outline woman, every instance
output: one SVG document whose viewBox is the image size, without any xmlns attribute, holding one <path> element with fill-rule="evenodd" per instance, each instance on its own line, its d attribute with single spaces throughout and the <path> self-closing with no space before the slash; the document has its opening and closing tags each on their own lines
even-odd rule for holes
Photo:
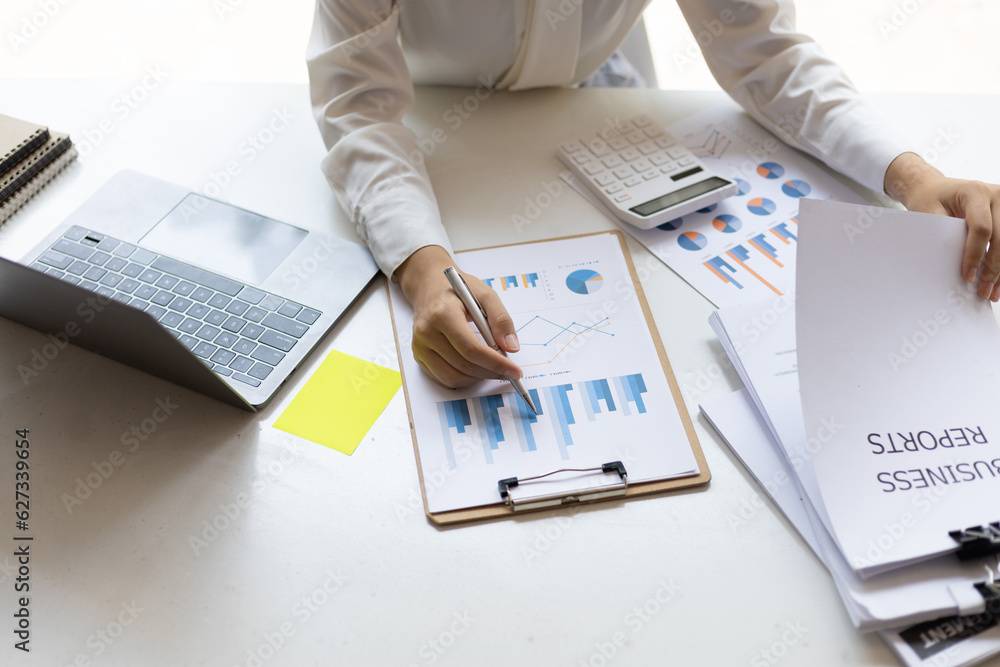
<svg viewBox="0 0 1000 667">
<path fill-rule="evenodd" d="M 479 0 L 470 3 L 459 0 L 318 0 L 308 54 L 312 102 L 328 152 L 322 166 L 328 180 L 384 272 L 399 284 L 414 310 L 413 354 L 422 368 L 442 386 L 465 386 L 487 378 L 521 378 L 521 370 L 509 359 L 482 344 L 469 329 L 463 307 L 442 272 L 455 263 L 422 159 L 412 160 L 417 139 L 400 121 L 413 104 L 413 83 L 519 90 L 545 86 L 575 86 L 605 66 L 637 21 L 649 0 Z M 1000 186 L 947 178 L 902 144 L 885 121 L 872 112 L 842 71 L 810 38 L 795 31 L 792 0 L 677 0 L 718 82 L 749 114 L 786 141 L 873 190 L 882 191 L 911 210 L 950 215 L 967 219 L 968 237 L 960 272 L 968 283 L 979 281 L 978 294 L 995 302 L 1000 298 L 1000 245 L 989 242 L 1000 235 Z M 493 290 L 466 273 L 467 280 L 487 312 L 496 341 L 510 353 L 519 349 L 513 323 Z"/>
</svg>

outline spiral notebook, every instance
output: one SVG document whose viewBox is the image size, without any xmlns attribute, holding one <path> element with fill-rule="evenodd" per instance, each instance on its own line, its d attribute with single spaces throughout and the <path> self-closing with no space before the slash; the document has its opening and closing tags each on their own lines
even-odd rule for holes
<svg viewBox="0 0 1000 667">
<path fill-rule="evenodd" d="M 0 114 L 0 225 L 8 219 L 78 155 L 68 135 L 52 132 L 46 127 Z"/>
</svg>

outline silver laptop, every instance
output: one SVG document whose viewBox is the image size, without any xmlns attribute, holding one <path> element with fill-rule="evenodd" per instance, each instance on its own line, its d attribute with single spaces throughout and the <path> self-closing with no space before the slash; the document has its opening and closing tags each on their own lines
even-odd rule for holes
<svg viewBox="0 0 1000 667">
<path fill-rule="evenodd" d="M 19 262 L 0 261 L 0 315 L 252 412 L 267 403 L 379 271 L 367 248 L 321 232 L 309 231 L 191 192 L 182 187 L 128 170 L 114 176 Z"/>
</svg>

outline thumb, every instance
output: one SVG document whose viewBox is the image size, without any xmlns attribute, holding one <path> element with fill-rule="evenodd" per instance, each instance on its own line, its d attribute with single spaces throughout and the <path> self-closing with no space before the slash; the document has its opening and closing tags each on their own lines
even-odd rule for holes
<svg viewBox="0 0 1000 667">
<path fill-rule="evenodd" d="M 517 352 L 520 348 L 513 321 L 496 292 L 481 281 L 469 281 L 470 286 L 486 312 L 492 335 L 499 346 L 507 352 Z"/>
</svg>

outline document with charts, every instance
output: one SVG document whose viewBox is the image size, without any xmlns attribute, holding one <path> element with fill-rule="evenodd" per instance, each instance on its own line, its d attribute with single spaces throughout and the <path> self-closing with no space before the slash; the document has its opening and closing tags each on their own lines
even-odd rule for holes
<svg viewBox="0 0 1000 667">
<path fill-rule="evenodd" d="M 435 384 L 418 366 L 411 353 L 412 311 L 396 285 L 392 286 L 392 311 L 429 514 L 501 503 L 497 481 L 513 477 L 525 478 L 567 468 L 593 468 L 620 459 L 627 470 L 629 484 L 707 474 L 698 463 L 701 454 L 672 376 L 625 257 L 622 235 L 613 232 L 457 253 L 459 266 L 494 287 L 514 321 L 522 351 L 510 356 L 525 371 L 524 381 L 540 414 L 535 416 L 507 382 L 484 381 L 466 389 L 450 390 Z M 601 484 L 606 476 L 582 472 L 557 475 L 531 484 L 531 493 L 560 493 Z"/>
<path fill-rule="evenodd" d="M 736 181 L 739 193 L 717 204 L 645 231 L 620 222 L 623 228 L 719 308 L 794 293 L 795 266 L 799 200 L 804 197 L 861 203 L 866 200 L 841 182 L 827 168 L 784 143 L 729 104 L 720 104 L 667 127 L 677 140 L 691 150 L 712 171 Z"/>
</svg>

